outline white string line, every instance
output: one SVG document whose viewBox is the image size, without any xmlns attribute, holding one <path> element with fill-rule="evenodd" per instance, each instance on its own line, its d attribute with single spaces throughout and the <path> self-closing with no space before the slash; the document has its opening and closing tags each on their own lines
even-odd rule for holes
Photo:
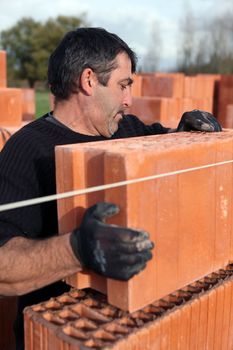
<svg viewBox="0 0 233 350">
<path fill-rule="evenodd" d="M 7 210 L 14 209 L 31 205 L 33 205 L 47 202 L 71 197 L 90 193 L 104 190 L 142 182 L 148 181 L 165 177 L 172 176 L 189 172 L 213 167 L 228 164 L 233 163 L 233 159 L 231 160 L 214 163 L 209 164 L 201 166 L 193 167 L 179 170 L 165 173 L 128 180 L 118 182 L 109 184 L 90 187 L 83 189 L 79 190 L 75 190 L 62 193 L 25 200 L 15 202 L 6 204 L 0 205 L 0 212 Z"/>
</svg>

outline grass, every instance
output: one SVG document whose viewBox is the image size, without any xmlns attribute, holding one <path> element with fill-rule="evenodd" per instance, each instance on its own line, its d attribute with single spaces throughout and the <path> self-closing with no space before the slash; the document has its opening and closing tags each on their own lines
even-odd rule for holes
<svg viewBox="0 0 233 350">
<path fill-rule="evenodd" d="M 45 90 L 36 90 L 36 118 L 38 118 L 40 117 L 49 111 L 50 111 L 49 95 L 49 91 Z"/>
</svg>

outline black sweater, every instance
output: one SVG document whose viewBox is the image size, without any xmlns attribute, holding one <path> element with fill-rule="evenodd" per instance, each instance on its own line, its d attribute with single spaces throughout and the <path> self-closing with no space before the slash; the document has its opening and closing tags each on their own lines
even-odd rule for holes
<svg viewBox="0 0 233 350">
<path fill-rule="evenodd" d="M 12 136 L 0 153 L 0 204 L 7 203 L 49 195 L 56 193 L 55 172 L 55 146 L 60 145 L 105 140 L 110 140 L 102 136 L 88 136 L 77 133 L 61 125 L 55 124 L 48 120 L 48 114 L 41 118 L 28 124 Z M 31 238 L 45 238 L 57 234 L 58 230 L 57 221 L 57 212 L 56 201 L 50 202 L 2 212 L 0 212 L 0 246 L 4 244 L 11 238 L 15 236 L 21 236 Z M 59 282 L 23 296 L 19 298 L 19 307 L 18 318 L 16 324 L 17 349 L 23 349 L 23 324 L 22 311 L 25 306 L 34 304 L 68 291 L 69 287 L 63 283 Z M 157 123 L 150 126 L 145 126 L 136 116 L 128 115 L 123 118 L 119 125 L 119 130 L 109 139 L 115 139 L 167 133 L 168 129 Z"/>
</svg>

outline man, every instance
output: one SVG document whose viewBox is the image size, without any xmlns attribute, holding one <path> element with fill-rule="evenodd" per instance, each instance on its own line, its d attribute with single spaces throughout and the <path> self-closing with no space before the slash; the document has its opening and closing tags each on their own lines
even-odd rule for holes
<svg viewBox="0 0 233 350">
<path fill-rule="evenodd" d="M 159 122 L 147 127 L 137 117 L 126 114 L 131 104 L 131 87 L 136 67 L 136 57 L 133 51 L 117 36 L 99 28 L 80 28 L 67 34 L 49 58 L 48 79 L 51 90 L 55 97 L 54 111 L 29 124 L 12 136 L 0 154 L 0 204 L 48 195 L 56 192 L 54 149 L 56 145 L 131 137 L 189 130 L 220 131 L 221 127 L 212 115 L 205 112 L 195 111 L 184 114 L 176 130 L 165 128 Z M 0 213 L 0 254 L 1 260 L 0 283 L 0 295 L 20 295 L 18 316 L 15 328 L 18 349 L 23 349 L 23 328 L 22 311 L 25 306 L 40 302 L 67 291 L 69 286 L 59 281 L 70 274 L 80 271 L 84 266 L 104 276 L 122 280 L 127 280 L 141 271 L 152 256 L 153 245 L 149 238 L 148 233 L 127 228 L 108 225 L 103 221 L 109 216 L 114 215 L 119 209 L 112 203 L 99 203 L 86 211 L 81 226 L 72 232 L 58 237 L 56 202 L 52 202 L 10 210 Z"/>
</svg>

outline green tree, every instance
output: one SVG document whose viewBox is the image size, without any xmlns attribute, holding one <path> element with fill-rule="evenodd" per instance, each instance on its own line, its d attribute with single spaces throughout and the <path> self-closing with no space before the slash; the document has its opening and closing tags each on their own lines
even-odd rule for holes
<svg viewBox="0 0 233 350">
<path fill-rule="evenodd" d="M 33 87 L 37 81 L 45 81 L 47 72 L 48 59 L 51 53 L 57 45 L 66 32 L 74 29 L 78 27 L 87 25 L 86 17 L 84 14 L 79 17 L 65 16 L 59 16 L 54 19 L 49 19 L 43 23 L 36 21 L 31 18 L 23 18 L 17 22 L 14 26 L 7 30 L 1 32 L 1 48 L 7 51 L 8 72 L 10 73 L 10 77 L 17 79 L 26 79 L 30 87 Z"/>
</svg>

